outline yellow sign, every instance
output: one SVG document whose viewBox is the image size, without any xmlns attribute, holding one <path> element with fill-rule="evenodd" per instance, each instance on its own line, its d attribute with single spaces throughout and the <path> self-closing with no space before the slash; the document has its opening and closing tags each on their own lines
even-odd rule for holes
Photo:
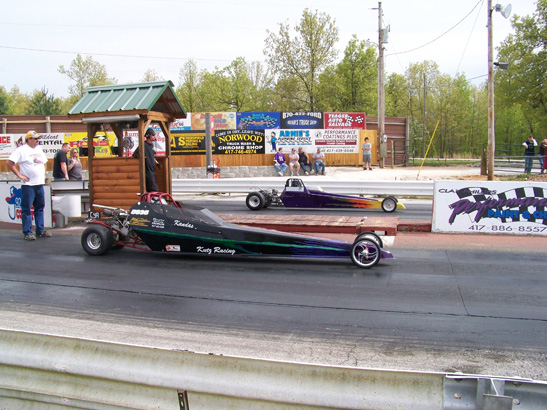
<svg viewBox="0 0 547 410">
<path fill-rule="evenodd" d="M 116 138 L 114 132 L 108 132 L 105 136 L 105 132 L 98 132 L 95 136 L 93 143 L 95 150 L 95 157 L 109 157 L 113 156 L 111 147 L 114 145 Z M 71 148 L 76 147 L 80 148 L 80 153 L 84 149 L 88 149 L 87 132 L 75 132 L 73 133 L 65 133 L 64 142 L 69 143 Z M 79 154 L 82 156 L 86 156 L 81 153 Z"/>
</svg>

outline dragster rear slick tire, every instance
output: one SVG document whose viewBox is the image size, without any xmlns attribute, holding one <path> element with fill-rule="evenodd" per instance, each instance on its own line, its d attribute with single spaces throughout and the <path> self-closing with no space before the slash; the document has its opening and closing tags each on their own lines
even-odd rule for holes
<svg viewBox="0 0 547 410">
<path fill-rule="evenodd" d="M 247 206 L 250 210 L 257 211 L 265 207 L 266 202 L 266 198 L 262 192 L 252 192 L 247 195 L 246 202 Z"/>
<path fill-rule="evenodd" d="M 81 244 L 86 253 L 92 256 L 100 256 L 105 254 L 112 249 L 114 241 L 112 231 L 103 225 L 91 225 L 83 231 L 81 238 Z"/>
<path fill-rule="evenodd" d="M 384 247 L 382 239 L 376 234 L 375 233 L 370 231 L 366 231 L 359 234 L 354 241 L 354 243 L 358 240 L 362 239 L 363 238 L 369 239 L 376 242 L 380 248 Z"/>
</svg>

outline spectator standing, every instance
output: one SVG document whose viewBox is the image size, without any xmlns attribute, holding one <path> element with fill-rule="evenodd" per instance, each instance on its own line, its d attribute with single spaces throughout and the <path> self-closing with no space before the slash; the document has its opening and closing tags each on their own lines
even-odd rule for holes
<svg viewBox="0 0 547 410">
<path fill-rule="evenodd" d="M 146 192 L 156 192 L 160 190 L 157 183 L 156 169 L 154 168 L 159 165 L 155 158 L 155 151 L 153 145 L 154 141 L 156 141 L 156 136 L 155 132 L 152 128 L 148 128 L 145 134 L 144 152 L 145 158 L 145 170 Z M 133 153 L 133 158 L 139 158 L 139 147 Z"/>
<path fill-rule="evenodd" d="M 528 140 L 523 143 L 523 145 L 525 148 L 525 166 L 524 173 L 531 173 L 533 165 L 533 160 L 535 156 L 535 147 L 538 145 L 536 140 L 534 139 L 532 135 L 528 136 Z"/>
<path fill-rule="evenodd" d="M 274 166 L 280 176 L 283 176 L 283 174 L 287 168 L 288 167 L 286 163 L 285 157 L 283 153 L 283 148 L 281 147 L 275 155 L 274 160 Z"/>
<path fill-rule="evenodd" d="M 544 174 L 545 168 L 546 168 L 545 163 L 547 159 L 547 138 L 542 141 L 542 142 L 539 147 L 539 153 L 540 169 L 540 173 Z"/>
<path fill-rule="evenodd" d="M 369 170 L 372 170 L 371 165 L 371 161 L 372 159 L 371 154 L 371 150 L 372 146 L 369 141 L 369 137 L 365 137 L 365 140 L 362 146 L 363 156 L 363 170 L 367 170 L 367 165 Z"/>
<path fill-rule="evenodd" d="M 68 169 L 69 180 L 82 180 L 82 166 L 81 162 L 79 158 L 79 149 L 75 147 L 70 150 L 70 156 L 68 160 L 69 164 Z"/>
<path fill-rule="evenodd" d="M 289 156 L 289 166 L 291 174 L 291 176 L 296 176 L 299 174 L 300 168 L 299 159 L 299 155 L 296 151 L 296 148 L 292 148 L 290 153 Z"/>
<path fill-rule="evenodd" d="M 305 175 L 310 175 L 308 174 L 312 172 L 312 167 L 309 158 L 308 154 L 304 151 L 302 147 L 299 147 L 298 150 L 299 159 L 299 163 L 301 168 L 305 173 Z M 307 168 L 309 168 L 309 173 L 307 169 Z"/>
<path fill-rule="evenodd" d="M 46 238 L 51 237 L 51 233 L 44 229 L 44 217 L 45 197 L 44 193 L 45 175 L 45 165 L 48 160 L 38 143 L 38 141 L 42 136 L 34 131 L 30 131 L 25 136 L 26 144 L 19 147 L 11 154 L 6 162 L 8 169 L 16 175 L 22 182 L 22 201 L 21 205 L 22 217 L 22 227 L 24 240 L 31 241 L 36 239 L 36 237 Z M 35 235 L 32 231 L 32 221 L 31 206 L 34 206 Z"/>
<path fill-rule="evenodd" d="M 313 154 L 314 166 L 316 175 L 325 175 L 325 168 L 324 157 L 325 157 L 324 153 L 320 151 L 322 150 L 318 147 L 316 153 Z M 319 172 L 320 167 L 321 168 L 321 172 Z"/>
<path fill-rule="evenodd" d="M 53 174 L 54 180 L 69 180 L 68 169 L 68 163 L 67 154 L 70 149 L 69 143 L 63 143 L 62 148 L 58 150 L 54 157 L 54 161 Z"/>
</svg>

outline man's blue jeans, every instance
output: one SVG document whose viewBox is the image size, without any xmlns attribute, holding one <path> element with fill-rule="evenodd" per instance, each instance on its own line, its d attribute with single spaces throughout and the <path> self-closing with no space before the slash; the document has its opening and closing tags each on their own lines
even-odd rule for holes
<svg viewBox="0 0 547 410">
<path fill-rule="evenodd" d="M 302 170 L 305 172 L 308 172 L 307 168 L 309 168 L 309 173 L 313 172 L 312 171 L 312 167 L 311 163 L 306 164 L 302 162 L 299 162 Z"/>
<path fill-rule="evenodd" d="M 316 161 L 315 161 L 314 165 L 315 169 L 315 173 L 318 174 L 320 173 L 319 170 L 320 167 L 321 169 L 321 173 L 325 173 L 325 164 L 321 161 L 322 162 Z"/>
<path fill-rule="evenodd" d="M 22 214 L 22 226 L 23 234 L 26 235 L 32 234 L 32 221 L 31 206 L 34 206 L 34 217 L 36 228 L 36 234 L 39 235 L 44 231 L 44 214 L 45 198 L 43 185 L 38 185 L 32 186 L 26 185 L 22 185 L 22 202 L 21 206 Z"/>
<path fill-rule="evenodd" d="M 524 172 L 527 173 L 531 173 L 531 172 L 533 165 L 534 156 L 525 156 L 525 168 Z"/>
<path fill-rule="evenodd" d="M 274 166 L 278 173 L 279 172 L 284 173 L 288 166 L 286 163 L 278 164 L 280 163 L 275 163 Z"/>
</svg>

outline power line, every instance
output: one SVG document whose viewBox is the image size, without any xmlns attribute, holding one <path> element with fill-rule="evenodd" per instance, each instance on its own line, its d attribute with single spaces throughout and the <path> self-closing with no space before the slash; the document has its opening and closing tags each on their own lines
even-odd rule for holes
<svg viewBox="0 0 547 410">
<path fill-rule="evenodd" d="M 51 53 L 70 54 L 77 54 L 93 56 L 121 57 L 126 58 L 158 59 L 171 60 L 193 60 L 197 61 L 220 62 L 230 62 L 233 60 L 215 59 L 194 58 L 184 57 L 169 57 L 161 56 L 153 55 L 155 56 L 132 55 L 121 54 L 103 53 L 97 53 L 81 52 L 61 50 L 40 49 L 32 48 L 14 47 L 8 46 L 4 46 L 0 45 L 0 48 L 7 49 L 26 51 L 43 52 Z"/>
<path fill-rule="evenodd" d="M 478 12 L 474 23 L 469 36 L 466 44 L 463 51 L 456 71 L 456 76 L 458 73 L 465 54 L 475 27 L 479 16 L 480 14 L 480 8 L 479 10 L 479 14 Z M 484 0 L 482 0 L 482 4 L 484 4 Z"/>
<path fill-rule="evenodd" d="M 406 51 L 395 53 L 385 55 L 387 56 L 402 54 L 409 53 L 418 50 L 427 46 L 433 43 L 451 31 L 464 21 L 475 9 L 480 3 L 484 1 L 485 0 L 479 0 L 473 8 L 468 14 L 452 27 L 436 38 L 429 42 L 421 46 Z"/>
</svg>

